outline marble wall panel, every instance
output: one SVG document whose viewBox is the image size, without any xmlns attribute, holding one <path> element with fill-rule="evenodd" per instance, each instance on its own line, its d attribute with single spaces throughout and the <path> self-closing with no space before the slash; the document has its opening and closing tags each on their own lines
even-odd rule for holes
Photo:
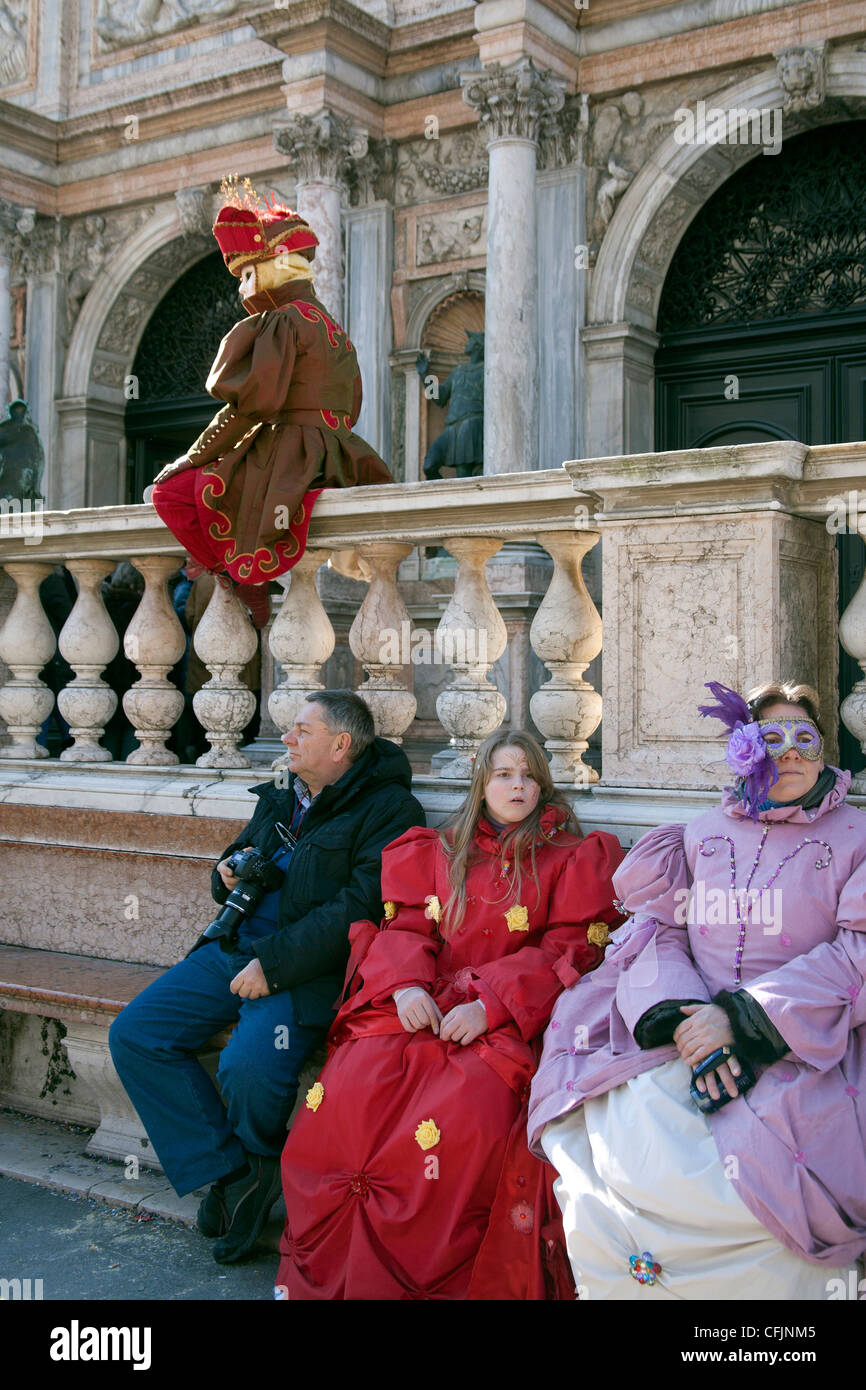
<svg viewBox="0 0 866 1390">
<path fill-rule="evenodd" d="M 0 940 L 9 944 L 164 966 L 171 965 L 187 952 L 217 910 L 210 893 L 210 871 L 224 848 L 243 829 L 243 822 L 224 819 L 180 819 L 171 816 L 8 804 L 3 807 L 3 892 L 0 898 Z"/>
<path fill-rule="evenodd" d="M 390 458 L 390 379 L 389 356 L 392 345 L 392 328 L 389 299 L 392 265 L 393 218 L 391 208 L 384 204 L 375 204 L 366 208 L 353 210 L 345 215 L 345 256 L 346 272 L 344 325 L 357 351 L 363 386 L 363 405 L 355 430 L 389 462 Z"/>
<path fill-rule="evenodd" d="M 700 518 L 691 517 L 602 522 L 604 551 L 605 638 L 604 653 L 603 781 L 611 786 L 720 787 L 730 782 L 719 725 L 698 715 L 697 705 L 708 698 L 703 683 L 714 679 L 742 691 L 764 679 L 802 679 L 818 686 L 830 732 L 827 754 L 835 757 L 835 553 L 824 526 L 775 512 Z"/>
<path fill-rule="evenodd" d="M 575 248 L 581 240 L 578 177 L 574 167 L 540 178 L 537 193 L 539 392 L 539 468 L 556 468 L 566 459 L 582 457 L 581 425 L 584 405 L 583 375 L 578 359 L 578 334 L 583 321 L 586 267 L 577 268 Z"/>
</svg>

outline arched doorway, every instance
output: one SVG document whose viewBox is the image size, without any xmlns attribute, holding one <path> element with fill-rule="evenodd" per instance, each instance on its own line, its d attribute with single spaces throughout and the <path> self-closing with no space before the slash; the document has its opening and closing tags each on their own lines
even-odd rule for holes
<svg viewBox="0 0 866 1390">
<path fill-rule="evenodd" d="M 713 194 L 682 237 L 665 280 L 657 319 L 661 340 L 656 355 L 656 448 L 662 450 L 787 439 L 817 445 L 866 439 L 866 121 L 851 121 L 823 127 L 789 139 L 778 156 L 755 158 Z M 858 537 L 839 534 L 840 612 L 847 606 L 864 572 L 863 543 Z M 864 765 L 860 748 L 847 730 L 840 730 L 842 764 L 857 771 Z M 840 650 L 840 693 L 844 698 L 860 675 L 856 662 Z"/>
<path fill-rule="evenodd" d="M 246 314 L 237 292 L 238 281 L 227 273 L 221 254 L 216 250 L 191 266 L 175 283 L 148 320 L 133 363 L 132 374 L 138 384 L 138 398 L 130 400 L 125 410 L 125 429 L 128 445 L 127 502 L 139 503 L 143 491 L 163 465 L 183 453 L 207 425 L 220 405 L 205 391 L 204 384 L 222 338 Z"/>
</svg>

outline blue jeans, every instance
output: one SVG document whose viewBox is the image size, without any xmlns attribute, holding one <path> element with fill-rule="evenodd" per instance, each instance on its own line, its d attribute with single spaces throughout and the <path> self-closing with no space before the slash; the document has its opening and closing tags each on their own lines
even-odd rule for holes
<svg viewBox="0 0 866 1390">
<path fill-rule="evenodd" d="M 227 955 L 216 941 L 203 945 L 144 990 L 123 1009 L 108 1034 L 113 1062 L 172 1185 L 180 1196 L 234 1171 L 244 1163 L 246 1153 L 277 1156 L 281 1153 L 303 1063 L 325 1036 L 324 1030 L 296 1025 L 290 991 L 251 1000 L 230 993 L 229 982 L 254 956 L 247 946 Z M 236 1022 L 231 1039 L 221 1053 L 217 1076 L 223 1100 L 194 1054 L 219 1030 Z"/>
</svg>

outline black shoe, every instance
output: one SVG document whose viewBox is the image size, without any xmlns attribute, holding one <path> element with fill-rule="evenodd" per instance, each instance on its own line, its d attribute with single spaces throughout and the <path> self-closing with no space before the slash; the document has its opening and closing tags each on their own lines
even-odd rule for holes
<svg viewBox="0 0 866 1390">
<path fill-rule="evenodd" d="M 229 1219 L 225 1195 L 226 1186 L 249 1175 L 249 1165 L 245 1164 L 241 1167 L 215 1181 L 207 1194 L 200 1203 L 197 1214 L 196 1223 L 199 1230 L 206 1238 L 211 1239 L 222 1236 L 228 1229 Z"/>
<path fill-rule="evenodd" d="M 228 1217 L 222 1180 L 214 1183 L 207 1194 L 200 1203 L 197 1214 L 196 1223 L 199 1230 L 206 1238 L 211 1239 L 221 1236 L 225 1233 L 228 1227 Z"/>
<path fill-rule="evenodd" d="M 248 1154 L 250 1170 L 248 1174 L 225 1188 L 224 1195 L 228 1218 L 227 1232 L 216 1242 L 213 1253 L 216 1261 L 222 1264 L 234 1262 L 242 1258 L 254 1247 L 280 1189 L 280 1157 Z"/>
</svg>

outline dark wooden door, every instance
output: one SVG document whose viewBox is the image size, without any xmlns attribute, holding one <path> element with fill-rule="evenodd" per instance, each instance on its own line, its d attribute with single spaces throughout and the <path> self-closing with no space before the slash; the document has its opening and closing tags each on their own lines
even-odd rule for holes
<svg viewBox="0 0 866 1390">
<path fill-rule="evenodd" d="M 866 122 L 845 122 L 795 137 L 772 160 L 756 158 L 718 190 L 687 231 L 675 255 L 664 286 L 659 316 L 660 345 L 656 357 L 656 448 L 664 450 L 793 438 L 811 445 L 866 440 Z M 866 552 L 858 535 L 839 533 L 839 611 L 843 613 L 863 578 Z M 841 765 L 857 771 L 865 764 L 859 745 L 840 724 Z M 862 674 L 858 664 L 840 648 L 839 692 L 842 700 Z"/>
</svg>

